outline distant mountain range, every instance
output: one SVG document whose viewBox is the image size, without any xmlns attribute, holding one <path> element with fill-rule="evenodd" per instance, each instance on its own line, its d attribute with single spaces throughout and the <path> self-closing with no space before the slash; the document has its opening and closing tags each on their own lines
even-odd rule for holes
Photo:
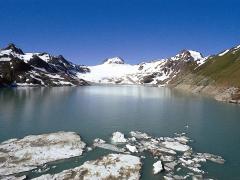
<svg viewBox="0 0 240 180">
<path fill-rule="evenodd" d="M 190 50 L 184 50 L 172 57 L 164 59 L 159 59 L 134 65 L 126 64 L 123 59 L 119 57 L 109 58 L 103 61 L 103 63 L 95 66 L 85 66 L 75 64 L 67 60 L 62 56 L 53 56 L 47 53 L 25 53 L 13 44 L 9 44 L 7 47 L 0 50 L 0 87 L 13 86 L 78 86 L 94 84 L 139 84 L 161 86 L 168 86 L 197 93 L 202 93 L 213 96 L 219 100 L 240 103 L 240 45 L 224 51 L 218 54 L 205 57 L 199 52 Z"/>
<path fill-rule="evenodd" d="M 170 58 L 165 59 L 161 59 L 148 62 L 144 62 L 136 65 L 125 64 L 123 59 L 119 57 L 110 58 L 105 60 L 102 64 L 94 66 L 90 66 L 86 67 L 91 71 L 89 73 L 79 74 L 78 73 L 78 77 L 90 82 L 98 83 L 113 84 L 145 84 L 158 85 L 162 86 L 168 84 L 170 80 L 174 78 L 181 70 L 184 65 L 190 62 L 195 62 L 199 66 L 204 63 L 206 59 L 199 52 L 187 50 L 183 50 L 178 54 Z"/>
</svg>

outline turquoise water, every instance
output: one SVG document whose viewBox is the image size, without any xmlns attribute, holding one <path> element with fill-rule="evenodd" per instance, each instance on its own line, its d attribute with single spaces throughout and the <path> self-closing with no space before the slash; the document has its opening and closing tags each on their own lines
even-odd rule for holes
<svg viewBox="0 0 240 180">
<path fill-rule="evenodd" d="M 30 134 L 39 134 L 58 131 L 74 131 L 80 133 L 85 142 L 90 143 L 97 137 L 105 139 L 109 139 L 113 131 L 120 131 L 127 134 L 129 131 L 136 130 L 146 132 L 154 136 L 172 136 L 176 132 L 186 132 L 189 137 L 195 141 L 191 145 L 196 152 L 207 152 L 223 156 L 227 160 L 224 165 L 208 163 L 204 167 L 210 177 L 214 177 L 218 179 L 240 179 L 240 130 L 240 106 L 231 104 L 220 103 L 210 98 L 188 94 L 165 88 L 134 86 L 93 86 L 89 87 L 69 87 L 47 88 L 34 88 L 0 89 L 0 141 L 15 137 L 20 138 Z M 93 151 L 87 156 L 59 163 L 60 165 L 49 172 L 56 172 L 79 165 L 85 160 L 92 159 L 109 152 L 98 149 L 97 152 Z M 142 179 L 155 179 L 151 174 L 152 167 L 149 159 L 145 164 L 150 164 L 143 169 Z M 189 125 L 188 129 L 184 126 Z"/>
</svg>

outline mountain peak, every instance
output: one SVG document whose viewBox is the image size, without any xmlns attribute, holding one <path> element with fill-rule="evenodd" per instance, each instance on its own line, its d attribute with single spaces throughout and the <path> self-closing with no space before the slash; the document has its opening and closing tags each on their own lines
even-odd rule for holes
<svg viewBox="0 0 240 180">
<path fill-rule="evenodd" d="M 188 50 L 193 58 L 195 59 L 193 60 L 199 60 L 203 58 L 204 58 L 202 54 L 200 52 L 192 50 Z"/>
<path fill-rule="evenodd" d="M 23 55 L 24 54 L 22 50 L 19 48 L 17 48 L 15 44 L 12 43 L 8 44 L 8 46 L 2 50 L 11 50 L 11 51 L 16 53 L 19 54 Z"/>
<path fill-rule="evenodd" d="M 114 57 L 112 58 L 107 58 L 104 62 L 104 64 L 124 64 L 124 60 L 120 57 Z"/>
<path fill-rule="evenodd" d="M 192 50 L 188 50 L 184 49 L 185 50 L 180 51 L 180 53 L 176 55 L 177 56 L 170 58 L 173 60 L 177 60 L 192 61 L 197 61 L 202 59 L 203 57 L 203 56 L 200 52 Z"/>
<path fill-rule="evenodd" d="M 62 55 L 58 55 L 57 58 L 62 59 L 66 60 L 65 59 L 63 55 Z"/>
</svg>

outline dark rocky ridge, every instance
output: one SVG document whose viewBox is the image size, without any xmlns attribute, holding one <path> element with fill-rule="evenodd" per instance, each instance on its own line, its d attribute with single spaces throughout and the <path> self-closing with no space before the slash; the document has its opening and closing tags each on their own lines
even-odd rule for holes
<svg viewBox="0 0 240 180">
<path fill-rule="evenodd" d="M 82 79 L 77 78 L 76 73 L 84 73 L 90 71 L 86 67 L 74 64 L 68 61 L 61 55 L 56 57 L 50 55 L 46 53 L 34 53 L 30 56 L 26 54 L 19 48 L 17 48 L 14 44 L 10 44 L 5 48 L 0 51 L 0 87 L 19 86 L 19 85 L 30 86 L 75 86 L 88 85 L 88 83 Z M 49 56 L 49 59 L 42 58 L 44 55 Z"/>
<path fill-rule="evenodd" d="M 23 55 L 24 54 L 22 50 L 21 49 L 16 47 L 13 43 L 11 43 L 5 48 L 2 49 L 5 50 L 10 50 L 15 53 L 18 54 Z"/>
</svg>

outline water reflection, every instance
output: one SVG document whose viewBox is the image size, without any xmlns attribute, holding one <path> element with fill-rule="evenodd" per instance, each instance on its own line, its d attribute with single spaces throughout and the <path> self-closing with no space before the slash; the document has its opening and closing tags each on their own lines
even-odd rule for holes
<svg viewBox="0 0 240 180">
<path fill-rule="evenodd" d="M 163 98 L 170 97 L 172 91 L 171 91 L 167 88 L 162 88 L 162 91 L 159 91 L 159 88 L 155 87 L 148 88 L 141 86 L 112 86 L 110 89 L 109 86 L 99 86 L 98 88 L 86 87 L 82 89 L 79 89 L 78 93 L 85 93 L 89 95 L 98 96 L 107 96 L 107 95 L 112 97 L 115 96 L 121 96 L 135 98 Z"/>
<path fill-rule="evenodd" d="M 170 136 L 176 132 L 187 132 L 190 137 L 194 139 L 197 143 L 193 143 L 193 147 L 199 151 L 212 153 L 221 155 L 226 158 L 228 163 L 224 170 L 217 171 L 218 177 L 228 177 L 227 174 L 237 175 L 238 172 L 236 167 L 240 165 L 240 156 L 236 157 L 240 144 L 239 126 L 240 108 L 233 105 L 220 103 L 208 98 L 183 93 L 165 88 L 134 86 L 93 86 L 89 87 L 69 87 L 47 88 L 29 88 L 7 89 L 0 89 L 0 141 L 16 137 L 21 137 L 31 134 L 38 134 L 63 130 L 79 132 L 83 137 L 84 141 L 91 143 L 94 138 L 98 137 L 108 139 L 112 132 L 117 130 L 126 133 L 132 130 L 138 130 L 146 132 L 156 136 Z M 189 125 L 187 130 L 185 125 Z M 209 174 L 212 168 L 209 168 Z M 216 170 L 213 168 L 212 173 Z M 224 174 L 227 170 L 229 172 Z"/>
</svg>

